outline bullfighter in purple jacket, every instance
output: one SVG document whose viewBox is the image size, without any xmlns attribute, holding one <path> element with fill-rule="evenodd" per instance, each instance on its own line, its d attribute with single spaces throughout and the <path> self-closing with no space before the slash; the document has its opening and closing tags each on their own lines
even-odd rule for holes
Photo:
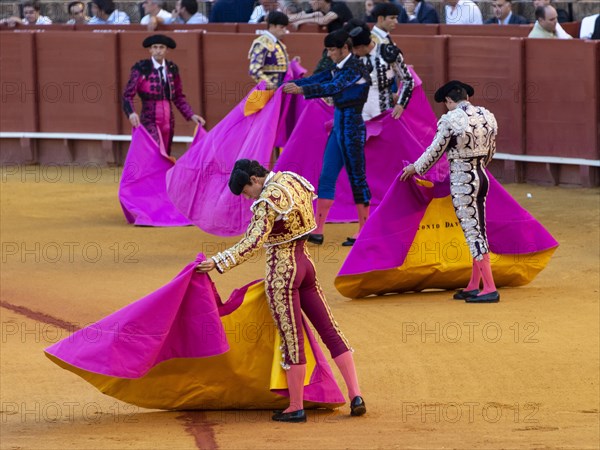
<svg viewBox="0 0 600 450">
<path fill-rule="evenodd" d="M 143 125 L 153 138 L 159 143 L 163 143 L 167 154 L 170 154 L 170 149 L 174 133 L 174 118 L 171 104 L 171 100 L 185 118 L 201 125 L 205 123 L 204 119 L 194 113 L 182 90 L 182 84 L 177 65 L 165 59 L 167 48 L 174 49 L 176 45 L 175 41 L 169 37 L 158 34 L 146 38 L 143 42 L 143 47 L 149 49 L 152 58 L 139 61 L 132 67 L 130 78 L 123 94 L 123 108 L 133 127 Z M 133 101 L 136 93 L 140 96 L 142 103 L 141 118 L 135 111 Z"/>
</svg>

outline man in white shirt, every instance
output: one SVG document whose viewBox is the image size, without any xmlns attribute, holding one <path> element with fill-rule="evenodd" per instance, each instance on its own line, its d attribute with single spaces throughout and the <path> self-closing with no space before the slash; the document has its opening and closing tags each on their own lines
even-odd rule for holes
<svg viewBox="0 0 600 450">
<path fill-rule="evenodd" d="M 445 23 L 455 25 L 479 25 L 483 24 L 482 15 L 478 6 L 471 0 L 445 0 L 446 5 L 445 8 Z"/>
<path fill-rule="evenodd" d="M 93 17 L 88 22 L 89 25 L 103 25 L 107 24 L 112 25 L 123 25 L 130 24 L 130 18 L 126 13 L 117 9 L 116 8 L 112 0 L 92 0 L 92 11 Z"/>
<path fill-rule="evenodd" d="M 171 20 L 165 20 L 165 23 L 170 24 L 204 24 L 208 23 L 208 18 L 198 11 L 198 5 L 196 0 L 177 0 L 175 8 L 172 13 Z"/>
<path fill-rule="evenodd" d="M 560 22 L 569 22 L 568 14 L 564 10 L 560 10 L 560 11 L 553 7 L 556 11 L 557 15 L 557 21 L 556 26 L 554 31 L 557 38 L 562 39 L 571 39 L 572 37 L 564 30 L 560 24 Z M 533 4 L 536 9 L 539 7 L 550 6 L 550 0 L 533 0 Z"/>
<path fill-rule="evenodd" d="M 596 26 L 596 23 L 600 14 L 593 14 L 582 19 L 580 30 L 580 39 L 592 39 L 593 34 Z"/>
<path fill-rule="evenodd" d="M 67 7 L 70 18 L 66 23 L 70 25 L 75 24 L 87 24 L 90 19 L 85 13 L 85 5 L 82 1 L 76 0 L 69 3 Z"/>
<path fill-rule="evenodd" d="M 536 8 L 535 13 L 536 21 L 533 28 L 528 36 L 530 38 L 557 39 L 571 39 L 572 37 L 565 33 L 559 37 L 558 32 L 558 15 L 556 10 L 553 6 L 548 5 Z"/>
<path fill-rule="evenodd" d="M 40 15 L 40 4 L 36 1 L 26 1 L 23 5 L 23 11 L 24 19 L 15 16 L 5 19 L 3 19 L 0 23 L 4 23 L 10 26 L 15 26 L 16 24 L 27 25 L 33 24 L 36 25 L 47 25 L 52 24 L 52 20 L 46 16 Z"/>
<path fill-rule="evenodd" d="M 146 15 L 141 19 L 140 24 L 145 25 L 149 25 L 151 21 L 154 17 L 158 23 L 167 23 L 168 20 L 171 20 L 172 14 L 161 8 L 162 0 L 144 0 L 142 5 Z"/>
<path fill-rule="evenodd" d="M 253 24 L 262 23 L 266 21 L 266 17 L 270 12 L 275 11 L 281 11 L 279 3 L 277 0 L 259 0 L 259 5 L 255 7 L 248 22 Z"/>
</svg>

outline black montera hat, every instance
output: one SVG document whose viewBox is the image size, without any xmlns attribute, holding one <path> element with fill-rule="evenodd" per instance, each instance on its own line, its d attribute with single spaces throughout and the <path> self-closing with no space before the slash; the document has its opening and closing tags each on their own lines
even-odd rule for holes
<svg viewBox="0 0 600 450">
<path fill-rule="evenodd" d="M 148 48 L 155 44 L 162 44 L 166 46 L 171 49 L 176 49 L 176 42 L 171 38 L 167 36 L 160 34 L 156 34 L 145 38 L 142 44 L 144 48 Z"/>
<path fill-rule="evenodd" d="M 448 95 L 449 92 L 456 88 L 461 88 L 465 90 L 467 95 L 470 97 L 474 95 L 474 88 L 467 84 L 457 80 L 452 80 L 447 83 L 438 89 L 435 93 L 434 97 L 435 101 L 439 103 L 443 102 Z"/>
<path fill-rule="evenodd" d="M 346 30 L 350 36 L 352 40 L 353 46 L 357 46 L 368 45 L 371 43 L 371 30 L 365 22 L 358 20 L 352 19 L 344 26 L 344 30 Z"/>
<path fill-rule="evenodd" d="M 342 49 L 349 39 L 349 35 L 346 31 L 342 29 L 337 30 L 332 32 L 326 35 L 324 39 L 324 46 L 327 48 L 333 47 Z"/>
</svg>

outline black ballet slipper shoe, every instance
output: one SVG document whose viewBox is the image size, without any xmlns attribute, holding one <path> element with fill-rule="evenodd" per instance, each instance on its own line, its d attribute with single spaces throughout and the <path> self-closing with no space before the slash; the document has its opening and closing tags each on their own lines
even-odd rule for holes
<svg viewBox="0 0 600 450">
<path fill-rule="evenodd" d="M 341 245 L 345 247 L 352 246 L 355 244 L 356 240 L 356 238 L 348 237 L 347 236 L 347 240 L 342 243 Z"/>
<path fill-rule="evenodd" d="M 494 291 L 494 292 L 473 297 L 466 298 L 465 301 L 469 303 L 494 303 L 499 302 L 500 298 L 498 291 Z"/>
<path fill-rule="evenodd" d="M 350 406 L 351 410 L 351 416 L 361 416 L 365 414 L 366 412 L 366 406 L 364 400 L 361 396 L 357 396 L 352 399 Z"/>
<path fill-rule="evenodd" d="M 479 293 L 479 292 L 478 288 L 473 290 L 460 290 L 456 292 L 453 296 L 453 299 L 458 300 L 465 300 L 469 298 L 474 297 Z"/>
<path fill-rule="evenodd" d="M 302 423 L 307 421 L 306 416 L 304 409 L 293 411 L 294 412 L 284 413 L 285 412 L 275 413 L 272 417 L 273 421 L 293 423 Z"/>
<path fill-rule="evenodd" d="M 322 245 L 324 241 L 324 235 L 322 234 L 309 234 L 308 237 L 308 242 L 318 245 Z"/>
</svg>

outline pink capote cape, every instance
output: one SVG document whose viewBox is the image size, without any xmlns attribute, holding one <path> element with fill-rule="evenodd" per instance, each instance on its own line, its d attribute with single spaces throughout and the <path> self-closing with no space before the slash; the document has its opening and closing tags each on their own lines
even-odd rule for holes
<svg viewBox="0 0 600 450">
<path fill-rule="evenodd" d="M 252 92 L 197 145 L 193 145 L 168 174 L 167 191 L 177 208 L 196 225 L 208 233 L 224 236 L 241 235 L 246 229 L 252 214 L 249 208 L 251 201 L 232 194 L 228 188 L 229 175 L 236 160 L 243 158 L 255 159 L 268 167 L 273 146 L 284 146 L 283 151 L 273 170 L 288 170 L 301 174 L 317 187 L 325 147 L 332 124 L 334 109 L 322 100 L 305 100 L 300 95 L 285 95 L 280 88 L 262 110 L 250 116 L 244 116 L 244 106 Z M 368 182 L 373 195 L 372 206 L 377 206 L 406 161 L 415 160 L 431 141 L 436 129 L 436 119 L 423 90 L 421 79 L 411 70 L 416 83 L 410 103 L 400 120 L 396 120 L 387 112 L 367 122 L 367 140 L 365 149 Z M 355 221 L 357 216 L 346 172 L 342 170 L 338 181 L 335 202 L 329 216 L 328 221 Z M 436 180 L 448 171 L 445 158 L 426 177 Z"/>
<path fill-rule="evenodd" d="M 236 161 L 242 158 L 255 159 L 268 168 L 274 147 L 285 146 L 289 135 L 305 102 L 301 96 L 291 96 L 283 94 L 282 90 L 278 89 L 273 96 L 259 111 L 249 115 L 245 114 L 246 102 L 251 101 L 255 92 L 264 90 L 264 81 L 255 88 L 220 122 L 201 140 L 191 146 L 187 152 L 167 174 L 167 189 L 169 197 L 179 210 L 192 222 L 207 233 L 223 236 L 234 236 L 244 232 L 251 218 L 250 206 L 252 202 L 231 193 L 228 187 L 229 176 Z M 286 79 L 298 78 L 306 72 L 297 62 L 292 61 Z"/>
<path fill-rule="evenodd" d="M 367 181 L 372 194 L 371 207 L 373 211 L 380 203 L 388 189 L 404 166 L 417 159 L 431 142 L 436 131 L 436 118 L 428 102 L 422 86 L 422 82 L 415 72 L 411 69 L 415 84 L 410 102 L 400 119 L 393 119 L 390 110 L 366 122 L 366 136 L 365 152 Z M 274 170 L 290 170 L 303 176 L 317 187 L 322 166 L 324 151 L 332 124 L 333 108 L 319 99 L 308 102 Z M 346 170 L 342 168 L 337 182 L 334 202 L 327 219 L 328 222 L 351 222 L 357 220 L 357 213 Z M 448 171 L 447 159 L 443 157 L 428 173 L 424 178 L 431 180 L 442 180 Z"/>
<path fill-rule="evenodd" d="M 162 142 L 158 143 L 154 140 L 143 126 L 139 126 L 132 131 L 132 139 L 123 169 L 119 190 L 119 200 L 128 223 L 140 226 L 168 227 L 173 226 L 186 226 L 191 225 L 190 221 L 176 209 L 167 195 L 165 178 L 167 171 L 173 167 L 174 163 L 167 155 Z M 200 138 L 205 132 L 201 128 L 195 138 Z"/>
<path fill-rule="evenodd" d="M 352 298 L 433 288 L 444 289 L 464 288 L 469 278 L 471 267 L 471 258 L 451 204 L 448 179 L 435 182 L 430 189 L 417 184 L 414 179 L 402 183 L 398 177 L 390 188 L 379 207 L 369 218 L 336 277 L 335 286 L 341 294 Z M 492 265 L 497 286 L 520 286 L 528 283 L 545 267 L 558 244 L 552 236 L 531 214 L 521 207 L 495 178 L 487 171 L 490 183 L 489 193 L 486 202 L 486 230 L 492 257 Z M 425 238 L 416 239 L 419 232 L 425 233 Z M 430 214 L 425 221 L 426 212 Z"/>
<path fill-rule="evenodd" d="M 198 409 L 267 408 L 284 404 L 280 396 L 288 396 L 287 389 L 272 377 L 283 372 L 278 364 L 280 357 L 274 341 L 274 327 L 264 295 L 264 283 L 259 280 L 236 290 L 223 305 L 209 276 L 195 272 L 195 266 L 207 258 L 200 253 L 195 261 L 190 263 L 171 281 L 156 291 L 53 345 L 45 350 L 47 356 L 60 366 L 79 375 L 106 394 L 143 407 L 165 409 Z M 305 323 L 305 332 L 315 361 L 314 368 L 305 389 L 305 400 L 328 406 L 343 404 L 344 400 L 325 357 Z"/>
</svg>

